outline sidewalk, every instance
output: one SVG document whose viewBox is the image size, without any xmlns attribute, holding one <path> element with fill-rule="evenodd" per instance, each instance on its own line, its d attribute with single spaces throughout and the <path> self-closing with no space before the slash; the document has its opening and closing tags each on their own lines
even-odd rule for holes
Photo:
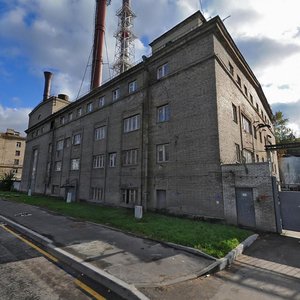
<svg viewBox="0 0 300 300">
<path fill-rule="evenodd" d="M 26 234 L 35 240 L 39 239 L 44 244 L 50 244 L 55 250 L 65 251 L 71 259 L 75 255 L 75 260 L 91 265 L 95 268 L 115 277 L 128 284 L 137 287 L 154 287 L 163 286 L 195 278 L 207 272 L 213 268 L 219 263 L 215 260 L 186 252 L 174 248 L 154 241 L 141 238 L 116 230 L 96 224 L 87 222 L 81 222 L 77 220 L 59 215 L 54 214 L 37 207 L 0 200 L 0 215 L 5 217 L 32 230 L 32 234 L 26 230 Z M 0 221 L 4 222 L 7 221 L 0 217 Z M 42 236 L 40 239 L 36 233 Z"/>
</svg>

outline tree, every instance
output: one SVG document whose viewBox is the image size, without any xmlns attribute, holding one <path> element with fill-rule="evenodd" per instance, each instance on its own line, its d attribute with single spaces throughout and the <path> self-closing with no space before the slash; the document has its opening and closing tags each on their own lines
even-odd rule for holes
<svg viewBox="0 0 300 300">
<path fill-rule="evenodd" d="M 288 120 L 287 118 L 284 118 L 283 112 L 279 111 L 274 114 L 273 121 L 275 132 L 276 143 L 288 143 L 295 142 L 296 140 L 296 138 L 292 130 L 287 126 Z"/>
<path fill-rule="evenodd" d="M 3 190 L 10 191 L 12 189 L 14 180 L 12 179 L 14 179 L 14 175 L 16 175 L 11 171 L 7 173 L 6 173 L 1 177 L 0 181 L 1 185 L 0 183 L 0 188 Z"/>
</svg>

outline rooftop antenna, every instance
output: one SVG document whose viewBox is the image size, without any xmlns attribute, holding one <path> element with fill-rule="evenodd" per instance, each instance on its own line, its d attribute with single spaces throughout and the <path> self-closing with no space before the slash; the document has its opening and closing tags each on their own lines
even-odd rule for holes
<svg viewBox="0 0 300 300">
<path fill-rule="evenodd" d="M 116 46 L 114 63 L 113 67 L 114 75 L 116 76 L 124 72 L 133 66 L 134 58 L 134 41 L 136 38 L 132 31 L 133 25 L 133 19 L 137 16 L 133 12 L 130 6 L 130 0 L 123 0 L 123 4 L 121 8 L 117 11 L 116 15 L 117 15 L 119 19 L 117 32 L 115 34 L 116 42 Z"/>
</svg>

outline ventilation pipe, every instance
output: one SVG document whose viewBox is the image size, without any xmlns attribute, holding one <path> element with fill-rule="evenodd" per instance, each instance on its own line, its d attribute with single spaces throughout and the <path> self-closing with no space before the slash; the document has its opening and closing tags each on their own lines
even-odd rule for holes
<svg viewBox="0 0 300 300">
<path fill-rule="evenodd" d="M 102 66 L 103 58 L 102 56 L 104 43 L 105 25 L 106 10 L 107 0 L 96 0 L 96 4 L 95 27 L 94 37 L 93 54 L 92 68 L 91 79 L 91 90 L 95 89 L 101 85 L 102 77 Z"/>
<path fill-rule="evenodd" d="M 46 71 L 44 73 L 45 81 L 44 88 L 43 101 L 46 101 L 50 96 L 50 91 L 52 75 L 54 75 L 50 72 Z"/>
</svg>

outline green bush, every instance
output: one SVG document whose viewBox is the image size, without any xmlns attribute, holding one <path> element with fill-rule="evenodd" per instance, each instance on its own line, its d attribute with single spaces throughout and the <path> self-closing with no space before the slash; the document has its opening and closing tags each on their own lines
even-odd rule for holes
<svg viewBox="0 0 300 300">
<path fill-rule="evenodd" d="M 0 189 L 5 191 L 9 191 L 12 190 L 13 186 L 14 178 L 14 174 L 11 170 L 10 172 L 4 174 L 0 179 L 1 183 L 0 184 Z"/>
</svg>

